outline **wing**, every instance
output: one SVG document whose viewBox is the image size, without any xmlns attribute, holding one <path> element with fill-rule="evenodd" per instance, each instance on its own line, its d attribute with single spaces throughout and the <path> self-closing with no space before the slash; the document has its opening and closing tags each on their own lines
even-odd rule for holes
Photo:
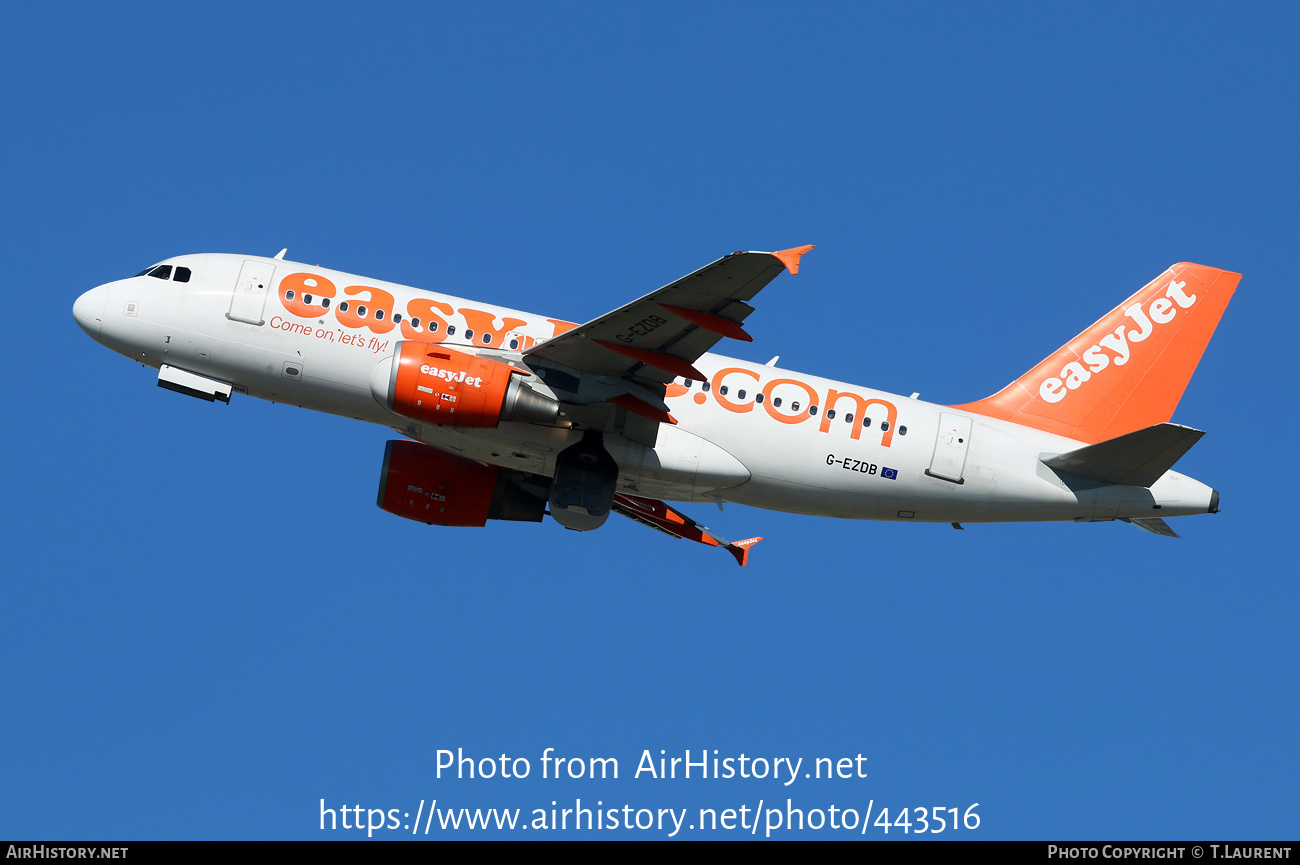
<svg viewBox="0 0 1300 865">
<path fill-rule="evenodd" d="M 699 381 L 705 378 L 692 364 L 724 337 L 750 341 L 742 322 L 755 309 L 747 302 L 785 269 L 797 275 L 800 257 L 814 247 L 806 246 L 775 252 L 734 252 L 650 294 L 525 351 L 524 360 L 566 406 L 566 415 L 593 429 L 616 429 L 629 438 L 654 446 L 659 423 L 675 423 L 664 402 L 665 384 L 679 376 Z M 671 536 L 725 549 L 744 567 L 751 547 L 763 538 L 730 542 L 661 501 L 616 492 L 610 509 Z"/>
<path fill-rule="evenodd" d="M 754 309 L 747 301 L 785 269 L 797 274 L 800 257 L 814 247 L 805 246 L 777 252 L 735 252 L 639 299 L 525 351 L 526 363 L 555 374 L 543 374 L 546 384 L 581 406 L 606 401 L 658 422 L 673 422 L 663 402 L 664 385 L 678 376 L 698 380 L 705 378 L 692 364 L 724 337 L 750 341 L 741 324 Z"/>
<path fill-rule="evenodd" d="M 719 546 L 731 553 L 743 568 L 747 563 L 750 547 L 762 540 L 762 536 L 734 542 L 730 542 L 661 501 L 627 494 L 615 493 L 612 509 L 618 513 L 677 538 L 691 540 L 710 546 Z"/>
</svg>

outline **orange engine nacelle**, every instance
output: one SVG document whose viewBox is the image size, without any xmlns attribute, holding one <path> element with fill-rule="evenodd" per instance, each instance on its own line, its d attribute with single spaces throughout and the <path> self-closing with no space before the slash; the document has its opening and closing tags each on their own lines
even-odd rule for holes
<svg viewBox="0 0 1300 865">
<path fill-rule="evenodd" d="M 377 501 L 378 507 L 390 513 L 424 523 L 446 526 L 483 527 L 488 519 L 541 522 L 545 511 L 546 499 L 544 490 L 529 491 L 514 481 L 518 478 L 498 468 L 441 451 L 418 442 L 393 440 L 387 442 Z"/>
<path fill-rule="evenodd" d="M 456 427 L 494 427 L 503 421 L 550 423 L 556 419 L 559 407 L 556 401 L 533 390 L 521 380 L 527 372 L 493 360 L 439 345 L 413 341 L 400 341 L 394 356 L 385 360 L 376 368 L 371 381 L 372 393 L 378 402 L 398 414 L 418 421 Z"/>
</svg>

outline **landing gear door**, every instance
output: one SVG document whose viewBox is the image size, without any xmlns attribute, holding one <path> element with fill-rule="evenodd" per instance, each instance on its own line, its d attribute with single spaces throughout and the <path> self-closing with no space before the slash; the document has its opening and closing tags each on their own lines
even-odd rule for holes
<svg viewBox="0 0 1300 865">
<path fill-rule="evenodd" d="M 928 475 L 957 483 L 964 483 L 962 475 L 969 445 L 972 423 L 971 418 L 946 412 L 941 414 L 938 434 L 930 468 L 925 472 Z"/>
<path fill-rule="evenodd" d="M 233 292 L 230 308 L 226 315 L 228 319 L 262 326 L 264 309 L 274 274 L 274 266 L 263 262 L 245 261 L 242 267 Z"/>
</svg>

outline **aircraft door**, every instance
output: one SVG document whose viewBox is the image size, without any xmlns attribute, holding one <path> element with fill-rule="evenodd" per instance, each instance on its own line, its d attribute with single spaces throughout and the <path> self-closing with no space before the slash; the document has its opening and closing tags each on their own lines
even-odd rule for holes
<svg viewBox="0 0 1300 865">
<path fill-rule="evenodd" d="M 943 412 L 940 417 L 940 423 L 931 465 L 925 474 L 957 483 L 964 483 L 962 475 L 969 445 L 972 422 L 969 417 Z"/>
<path fill-rule="evenodd" d="M 226 317 L 231 320 L 260 325 L 264 323 L 263 312 L 273 278 L 275 267 L 264 262 L 245 261 L 242 267 L 232 295 L 231 305 Z"/>
</svg>

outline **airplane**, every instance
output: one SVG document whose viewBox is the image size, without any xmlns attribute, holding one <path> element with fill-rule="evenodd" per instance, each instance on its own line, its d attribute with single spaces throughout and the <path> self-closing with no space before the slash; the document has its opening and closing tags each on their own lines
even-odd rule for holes
<svg viewBox="0 0 1300 865">
<path fill-rule="evenodd" d="M 1204 432 L 1169 422 L 1241 275 L 1192 263 L 1176 263 L 1003 390 L 982 400 L 949 406 L 801 373 L 711 353 L 721 339 L 753 341 L 743 326 L 758 292 L 784 271 L 796 275 L 808 245 L 778 252 L 736 252 L 582 325 L 287 260 L 239 254 L 183 254 L 85 292 L 73 303 L 74 320 L 95 341 L 158 372 L 158 387 L 224 404 L 236 393 L 380 424 L 407 438 L 386 443 L 376 503 L 391 514 L 432 525 L 483 527 L 488 519 L 539 522 L 547 515 L 569 530 L 599 529 L 612 511 L 677 538 L 726 549 L 744 567 L 757 537 L 730 542 L 666 502 L 735 503 L 787 512 L 840 518 L 953 524 L 1019 521 L 1123 521 L 1156 534 L 1177 537 L 1164 518 L 1219 511 L 1219 492 L 1171 468 Z"/>
</svg>

